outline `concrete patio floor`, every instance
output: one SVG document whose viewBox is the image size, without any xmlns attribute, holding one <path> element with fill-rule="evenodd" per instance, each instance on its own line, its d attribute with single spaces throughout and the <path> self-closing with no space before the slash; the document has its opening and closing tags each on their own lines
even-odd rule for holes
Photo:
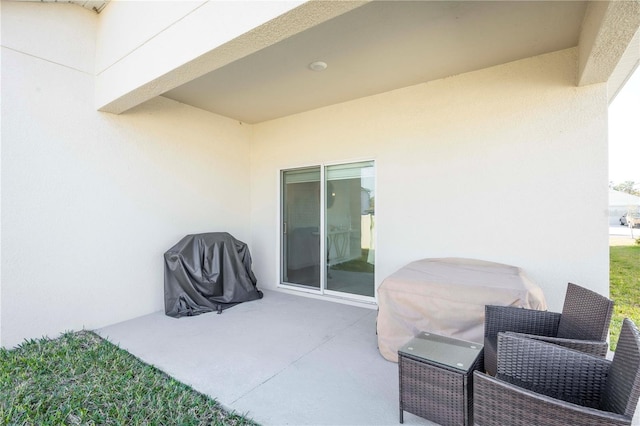
<svg viewBox="0 0 640 426">
<path fill-rule="evenodd" d="M 267 291 L 263 299 L 241 304 L 225 311 L 220 315 L 213 313 L 178 319 L 170 318 L 159 312 L 96 330 L 99 334 L 148 363 L 154 365 L 180 381 L 218 400 L 225 408 L 247 416 L 264 425 L 398 425 L 398 377 L 397 364 L 385 360 L 377 350 L 376 325 L 376 310 L 352 306 L 277 292 Z M 433 425 L 426 420 L 405 412 L 404 423 L 408 425 Z"/>
</svg>

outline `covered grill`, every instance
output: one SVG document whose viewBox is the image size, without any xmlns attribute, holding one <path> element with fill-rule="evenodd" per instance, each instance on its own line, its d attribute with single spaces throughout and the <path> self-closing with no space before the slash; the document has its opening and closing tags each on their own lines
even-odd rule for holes
<svg viewBox="0 0 640 426">
<path fill-rule="evenodd" d="M 247 245 L 225 232 L 188 235 L 186 236 L 164 254 L 165 263 L 164 284 L 165 314 L 173 317 L 192 316 L 207 312 L 216 311 L 220 314 L 223 310 L 242 302 L 254 300 L 262 298 L 262 292 L 256 288 L 257 280 L 251 269 L 251 256 Z"/>
</svg>

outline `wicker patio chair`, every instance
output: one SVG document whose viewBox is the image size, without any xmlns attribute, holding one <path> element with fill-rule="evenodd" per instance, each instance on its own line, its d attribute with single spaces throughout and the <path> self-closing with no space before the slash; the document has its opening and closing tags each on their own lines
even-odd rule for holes
<svg viewBox="0 0 640 426">
<path fill-rule="evenodd" d="M 532 310 L 508 306 L 497 306 L 489 305 L 485 307 L 484 356 L 485 361 L 484 366 L 486 372 L 491 375 L 496 375 L 496 359 L 497 337 L 498 333 L 508 331 L 526 334 L 531 338 L 545 341 L 602 357 L 606 356 L 608 345 L 606 341 L 613 308 L 613 301 L 597 293 L 569 282 L 567 289 L 562 313 Z"/>
<path fill-rule="evenodd" d="M 479 371 L 474 372 L 474 424 L 479 426 L 528 425 L 548 426 L 573 425 L 630 425 L 640 396 L 640 334 L 631 320 L 625 318 L 616 352 L 612 361 L 544 342 L 521 337 L 514 333 L 500 333 L 498 347 L 498 372 L 495 378 Z"/>
</svg>

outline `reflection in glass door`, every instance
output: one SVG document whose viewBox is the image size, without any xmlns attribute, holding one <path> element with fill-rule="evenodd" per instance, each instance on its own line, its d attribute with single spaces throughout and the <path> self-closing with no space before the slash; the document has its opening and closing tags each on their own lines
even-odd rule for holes
<svg viewBox="0 0 640 426">
<path fill-rule="evenodd" d="M 375 180 L 374 165 L 372 161 L 356 163 L 328 166 L 325 171 L 327 201 L 325 213 L 325 221 L 327 265 L 326 290 L 362 296 L 374 297 L 374 283 L 375 259 L 374 246 L 375 224 Z"/>
<path fill-rule="evenodd" d="M 282 214 L 283 218 L 282 229 L 282 279 L 284 283 L 320 289 L 321 273 L 320 239 L 321 209 L 320 197 L 321 185 L 321 176 L 320 167 L 284 171 L 282 175 Z"/>
<path fill-rule="evenodd" d="M 375 228 L 375 170 L 373 161 L 282 171 L 282 188 L 281 273 L 282 283 L 333 295 L 371 301 L 375 293 L 375 254 L 374 250 Z"/>
</svg>

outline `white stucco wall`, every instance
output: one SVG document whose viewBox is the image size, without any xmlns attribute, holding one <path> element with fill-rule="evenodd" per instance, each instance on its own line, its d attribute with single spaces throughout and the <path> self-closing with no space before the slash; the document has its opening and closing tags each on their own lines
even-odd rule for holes
<svg viewBox="0 0 640 426">
<path fill-rule="evenodd" d="M 607 185 L 607 96 L 605 84 L 575 88 L 576 50 L 572 49 L 435 81 L 256 125 L 251 153 L 252 229 L 254 268 L 264 287 L 275 288 L 278 281 L 279 169 L 363 158 L 375 158 L 377 169 L 376 217 L 377 229 L 376 283 L 410 261 L 428 257 L 467 257 L 517 265 L 543 287 L 551 309 L 561 309 L 568 280 L 608 294 Z"/>
<path fill-rule="evenodd" d="M 376 159 L 377 283 L 408 262 L 425 257 L 472 257 L 520 266 L 543 287 L 552 310 L 560 309 L 568 280 L 604 293 L 608 291 L 606 84 L 575 88 L 576 50 L 569 50 L 419 85 L 252 126 L 218 116 L 159 97 L 118 116 L 94 111 L 94 72 L 144 57 L 148 44 L 136 55 L 126 55 L 127 50 L 160 28 L 163 18 L 140 29 L 130 46 L 113 44 L 95 59 L 96 34 L 109 34 L 94 13 L 74 5 L 2 2 L 2 73 L 1 232 L 0 345 L 11 346 L 26 338 L 84 327 L 93 328 L 162 309 L 162 253 L 186 233 L 224 230 L 249 243 L 261 288 L 276 288 L 278 279 L 279 169 L 306 165 L 364 159 Z"/>
<path fill-rule="evenodd" d="M 159 97 L 119 116 L 94 111 L 93 48 L 79 52 L 72 46 L 78 38 L 95 41 L 96 14 L 75 5 L 3 2 L 2 19 L 2 230 L 1 345 L 11 346 L 25 339 L 47 335 L 54 337 L 63 330 L 98 327 L 163 309 L 163 253 L 188 232 L 228 231 L 243 241 L 249 241 L 249 142 L 252 130 L 249 126 Z M 77 29 L 75 33 L 59 30 L 60 23 Z M 47 43 L 48 49 L 38 49 L 39 42 Z M 53 58 L 48 52 L 60 52 Z"/>
</svg>

